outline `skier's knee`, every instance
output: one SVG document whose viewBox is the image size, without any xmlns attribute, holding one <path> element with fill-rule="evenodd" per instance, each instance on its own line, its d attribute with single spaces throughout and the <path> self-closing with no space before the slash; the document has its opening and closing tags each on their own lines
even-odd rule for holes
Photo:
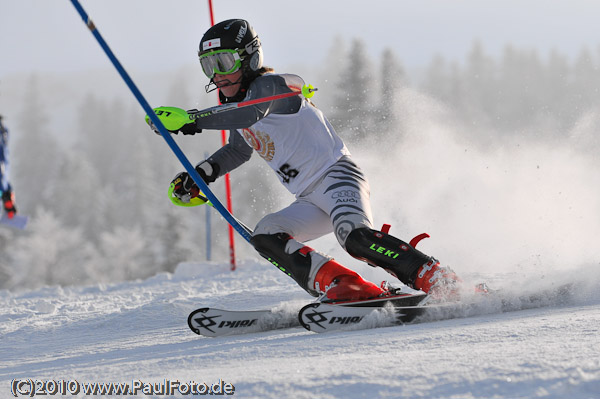
<svg viewBox="0 0 600 399">
<path fill-rule="evenodd" d="M 278 234 L 281 232 L 290 231 L 289 226 L 288 227 L 289 222 L 287 218 L 282 217 L 277 213 L 273 213 L 267 215 L 260 220 L 254 230 L 254 236 L 263 235 L 273 235 Z"/>
<path fill-rule="evenodd" d="M 305 290 L 310 294 L 318 297 L 318 293 L 310 282 L 314 280 L 313 274 L 326 262 L 330 259 L 299 242 L 286 233 L 277 233 L 275 234 L 258 234 L 251 237 L 250 242 L 258 252 L 262 256 L 279 269 L 291 277 Z"/>
<path fill-rule="evenodd" d="M 368 217 L 362 213 L 351 213 L 335 221 L 334 226 L 334 233 L 337 239 L 341 246 L 345 248 L 347 239 L 351 233 L 357 230 L 370 228 L 372 226 L 370 221 Z"/>
<path fill-rule="evenodd" d="M 288 242 L 292 238 L 289 234 L 280 232 L 275 234 L 255 234 L 250 238 L 250 242 L 253 247 L 258 251 L 260 255 L 268 259 L 268 257 L 283 253 Z"/>
</svg>

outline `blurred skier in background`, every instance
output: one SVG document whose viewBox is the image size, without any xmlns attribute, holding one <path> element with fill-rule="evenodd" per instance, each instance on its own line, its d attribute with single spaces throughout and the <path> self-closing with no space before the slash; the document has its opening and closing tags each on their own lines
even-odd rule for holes
<svg viewBox="0 0 600 399">
<path fill-rule="evenodd" d="M 199 118 L 190 118 L 182 127 L 171 132 L 192 135 L 205 129 L 230 130 L 229 143 L 194 167 L 207 185 L 249 160 L 253 151 L 257 152 L 275 172 L 281 182 L 297 199 L 283 210 L 268 215 L 258 222 L 250 242 L 260 254 L 295 280 L 302 288 L 315 297 L 322 296 L 324 300 L 359 300 L 384 296 L 390 293 L 386 285 L 380 286 L 365 280 L 357 273 L 343 266 L 330 257 L 316 251 L 302 243 L 333 232 L 341 246 L 353 257 L 384 269 L 408 286 L 421 290 L 433 297 L 444 298 L 456 294 L 459 280 L 453 271 L 409 244 L 373 227 L 369 183 L 347 148 L 323 114 L 307 98 L 297 95 L 278 100 L 265 102 Z M 246 20 L 232 19 L 217 23 L 205 33 L 200 42 L 198 56 L 203 71 L 209 80 L 206 93 L 218 89 L 221 102 L 225 104 L 251 100 L 300 90 L 305 84 L 299 76 L 288 74 L 275 74 L 273 69 L 263 66 L 263 50 L 257 34 Z M 187 172 L 180 172 L 172 182 L 174 196 L 184 204 L 203 194 Z"/>
<path fill-rule="evenodd" d="M 4 125 L 2 121 L 2 117 L 0 114 L 0 187 L 3 209 L 7 217 L 12 220 L 17 213 L 15 205 L 15 200 L 11 185 L 9 181 L 9 165 L 8 134 L 8 130 Z"/>
</svg>

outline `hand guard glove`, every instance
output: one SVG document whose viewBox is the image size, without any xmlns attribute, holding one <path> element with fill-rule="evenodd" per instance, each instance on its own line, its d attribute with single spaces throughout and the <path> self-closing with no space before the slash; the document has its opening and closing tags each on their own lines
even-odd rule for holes
<svg viewBox="0 0 600 399">
<path fill-rule="evenodd" d="M 167 130 L 172 134 L 173 134 L 177 135 L 180 131 L 185 135 L 193 135 L 197 133 L 201 133 L 203 129 L 198 129 L 195 125 L 195 123 L 191 123 L 184 125 L 178 130 Z M 148 124 L 154 132 L 158 135 L 161 135 L 157 127 L 153 124 L 151 120 L 150 120 Z"/>
<path fill-rule="evenodd" d="M 185 135 L 193 135 L 202 132 L 202 129 L 198 128 L 194 119 L 190 114 L 197 110 L 186 111 L 182 109 L 174 107 L 159 107 L 154 109 L 155 113 L 169 132 L 176 135 L 180 131 Z M 145 118 L 147 123 L 156 134 L 160 135 L 160 133 L 150 118 L 147 115 Z"/>
<path fill-rule="evenodd" d="M 171 183 L 173 186 L 173 195 L 182 202 L 189 203 L 191 199 L 199 196 L 200 192 L 199 188 L 187 172 L 181 172 L 175 176 Z"/>
<path fill-rule="evenodd" d="M 14 204 L 15 200 L 14 195 L 10 189 L 8 189 L 2 193 L 2 200 L 3 208 L 7 215 L 9 219 L 11 219 L 15 216 L 17 212 L 16 208 Z"/>
<path fill-rule="evenodd" d="M 189 203 L 191 199 L 202 195 L 197 185 L 187 172 L 181 172 L 175 176 L 171 183 L 173 186 L 173 195 L 183 203 Z M 208 184 L 215 181 L 219 172 L 219 166 L 216 164 L 212 164 L 207 161 L 203 161 L 196 166 L 195 169 L 203 180 Z"/>
</svg>

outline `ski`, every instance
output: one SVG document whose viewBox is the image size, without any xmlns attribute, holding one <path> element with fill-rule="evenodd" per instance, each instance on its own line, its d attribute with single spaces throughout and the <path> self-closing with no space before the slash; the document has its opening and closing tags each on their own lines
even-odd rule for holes
<svg viewBox="0 0 600 399">
<path fill-rule="evenodd" d="M 299 310 L 279 308 L 260 310 L 249 310 L 235 311 L 204 307 L 196 310 L 188 316 L 188 325 L 194 333 L 209 337 L 216 337 L 259 332 L 297 327 L 301 326 L 309 331 L 319 333 L 341 330 L 354 330 L 376 328 L 409 323 L 421 323 L 488 314 L 518 311 L 532 308 L 567 304 L 576 290 L 573 283 L 566 283 L 551 287 L 543 288 L 526 293 L 506 292 L 497 290 L 471 294 L 459 301 L 439 303 L 428 303 L 426 294 L 420 291 L 405 292 L 374 299 L 331 302 L 315 302 L 306 305 Z"/>
<path fill-rule="evenodd" d="M 357 306 L 346 306 L 334 305 L 323 303 L 314 303 L 304 306 L 299 313 L 299 320 L 301 325 L 309 331 L 321 333 L 342 329 L 363 329 L 381 327 L 402 324 L 410 322 L 418 316 L 423 314 L 428 310 L 429 306 L 396 306 L 389 304 L 377 307 Z"/>
<path fill-rule="evenodd" d="M 383 298 L 372 301 L 366 301 L 347 305 L 320 303 L 315 303 L 304 306 L 299 313 L 300 324 L 309 331 L 320 333 L 338 330 L 353 330 L 383 327 L 408 323 L 420 323 L 476 316 L 486 314 L 511 312 L 540 307 L 565 304 L 570 300 L 574 291 L 573 283 L 566 283 L 553 287 L 542 288 L 528 293 L 512 293 L 497 291 L 476 292 L 460 300 L 440 303 L 428 303 L 424 300 L 418 303 L 403 299 L 390 299 Z"/>
<path fill-rule="evenodd" d="M 402 324 L 412 321 L 416 317 L 425 313 L 429 307 L 419 305 L 427 296 L 424 292 L 417 291 L 413 293 L 405 293 L 368 300 L 336 302 L 331 303 L 323 302 L 312 303 L 303 307 L 298 314 L 299 323 L 306 329 L 315 332 L 326 332 L 340 329 L 363 328 L 373 328 L 387 325 Z"/>
<path fill-rule="evenodd" d="M 2 224 L 13 227 L 19 229 L 24 229 L 26 226 L 28 222 L 28 218 L 27 216 L 19 215 L 15 215 L 11 218 L 9 218 L 6 214 L 2 214 L 0 218 L 0 224 Z"/>
<path fill-rule="evenodd" d="M 208 337 L 217 337 L 260 332 L 297 327 L 301 326 L 298 309 L 291 310 L 287 308 L 278 308 L 258 310 L 245 310 L 241 311 L 204 307 L 195 310 L 188 315 L 188 326 L 196 334 Z M 368 312 L 371 307 L 381 307 L 388 303 L 400 306 L 416 305 L 427 296 L 423 292 L 413 290 L 412 293 L 404 293 L 366 300 L 355 300 L 332 302 L 318 302 L 306 306 L 321 304 L 338 308 L 352 307 L 353 308 L 364 309 Z"/>
<path fill-rule="evenodd" d="M 307 330 L 319 333 L 340 330 L 353 330 L 383 327 L 408 323 L 413 324 L 468 317 L 486 314 L 511 312 L 540 307 L 567 304 L 575 291 L 573 283 L 564 283 L 556 286 L 537 289 L 528 293 L 506 292 L 499 290 L 489 290 L 473 292 L 460 300 L 440 303 L 432 303 L 425 300 L 416 303 L 409 300 L 387 300 L 383 298 L 363 303 L 349 304 L 342 306 L 338 304 L 316 303 L 307 305 L 300 310 L 299 315 L 300 324 Z"/>
<path fill-rule="evenodd" d="M 339 306 L 366 307 L 381 307 L 388 303 L 394 306 L 414 306 L 421 303 L 428 296 L 424 292 L 415 290 L 405 287 L 407 289 L 411 292 L 403 292 L 399 289 L 395 289 L 395 293 L 386 295 L 384 296 L 370 299 L 354 300 L 327 300 L 317 303 Z"/>
<path fill-rule="evenodd" d="M 196 334 L 208 337 L 216 337 L 261 332 L 287 328 L 298 327 L 297 311 L 293 311 L 277 309 L 266 310 L 248 310 L 236 311 L 205 307 L 192 311 L 188 317 L 188 326 Z"/>
</svg>

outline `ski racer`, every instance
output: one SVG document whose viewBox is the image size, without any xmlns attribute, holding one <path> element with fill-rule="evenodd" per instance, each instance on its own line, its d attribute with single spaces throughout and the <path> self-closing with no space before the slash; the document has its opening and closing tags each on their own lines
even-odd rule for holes
<svg viewBox="0 0 600 399">
<path fill-rule="evenodd" d="M 15 205 L 14 195 L 9 179 L 8 140 L 8 131 L 2 123 L 2 117 L 0 114 L 0 189 L 3 209 L 7 217 L 11 219 L 16 215 L 17 211 Z"/>
<path fill-rule="evenodd" d="M 259 253 L 295 280 L 302 288 L 315 297 L 322 296 L 327 300 L 360 300 L 386 295 L 385 290 L 327 256 L 307 246 L 303 243 L 333 232 L 341 246 L 353 257 L 384 269 L 406 284 L 434 296 L 443 296 L 455 288 L 458 278 L 453 271 L 401 240 L 374 228 L 369 196 L 369 184 L 363 172 L 353 160 L 349 150 L 320 110 L 305 97 L 293 96 L 203 117 L 186 124 L 179 131 L 188 135 L 199 133 L 204 129 L 230 130 L 229 142 L 194 168 L 208 185 L 249 160 L 253 151 L 257 152 L 275 172 L 281 182 L 296 198 L 294 202 L 282 210 L 268 215 L 258 222 L 250 241 Z M 200 41 L 198 55 L 203 72 L 209 78 L 206 93 L 218 89 L 220 101 L 224 104 L 246 101 L 289 92 L 305 85 L 299 76 L 288 74 L 276 74 L 273 69 L 263 65 L 263 51 L 258 35 L 248 22 L 242 19 L 231 19 L 219 23 L 208 29 Z M 181 172 L 173 180 L 173 195 L 185 203 L 199 195 L 199 188 L 187 172 Z"/>
</svg>

